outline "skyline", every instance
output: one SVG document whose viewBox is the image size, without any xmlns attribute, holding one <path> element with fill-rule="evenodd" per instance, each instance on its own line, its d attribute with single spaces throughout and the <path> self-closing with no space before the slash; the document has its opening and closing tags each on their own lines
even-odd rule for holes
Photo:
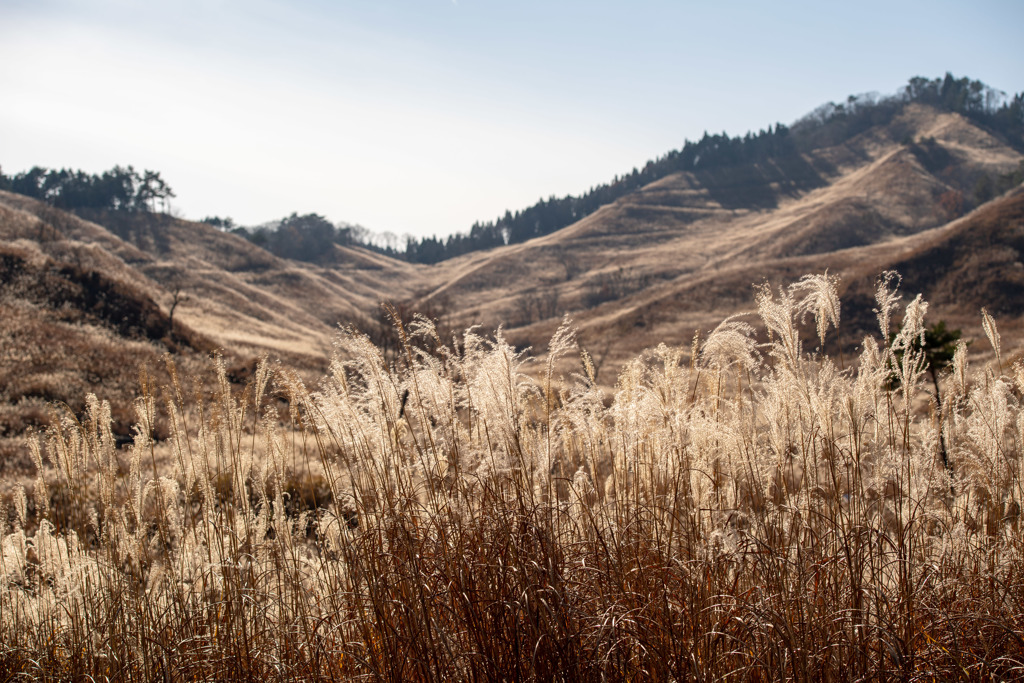
<svg viewBox="0 0 1024 683">
<path fill-rule="evenodd" d="M 423 236 L 457 233 L 552 195 L 580 194 L 708 132 L 741 135 L 780 122 L 789 125 L 822 104 L 866 92 L 893 94 L 911 77 L 970 76 L 1011 94 L 1024 90 L 1023 52 L 1011 26 L 1024 24 L 1024 5 L 986 1 L 967 10 L 953 2 L 881 3 L 823 9 L 809 2 L 768 8 L 749 1 L 713 8 L 674 3 L 517 3 L 513 8 L 476 0 L 375 3 L 188 1 L 169 6 L 114 0 L 0 1 L 0 89 L 7 103 L 0 110 L 0 165 L 8 175 L 36 165 L 99 172 L 118 164 L 157 170 L 177 195 L 172 204 L 184 217 L 231 216 L 238 224 L 253 225 L 299 212 L 362 225 L 372 231 Z"/>
</svg>

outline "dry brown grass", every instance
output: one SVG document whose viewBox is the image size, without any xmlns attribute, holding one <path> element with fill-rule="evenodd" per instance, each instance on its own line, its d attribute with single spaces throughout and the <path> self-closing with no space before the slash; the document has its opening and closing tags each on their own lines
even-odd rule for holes
<svg viewBox="0 0 1024 683">
<path fill-rule="evenodd" d="M 233 388 L 222 362 L 209 380 L 185 380 L 170 366 L 171 385 L 145 390 L 135 405 L 138 425 L 130 451 L 116 451 L 106 404 L 90 396 L 82 420 L 64 419 L 32 443 L 42 478 L 7 501 L 0 559 L 0 663 L 5 673 L 43 679 L 168 680 L 817 680 L 1017 678 L 1024 666 L 1024 539 L 1021 535 L 1024 366 L 967 367 L 966 347 L 958 355 L 941 410 L 920 412 L 918 386 L 924 369 L 913 349 L 927 306 L 911 300 L 897 326 L 884 288 L 878 297 L 884 344 L 868 339 L 847 366 L 802 350 L 802 335 L 831 336 L 838 317 L 834 279 L 816 277 L 784 290 L 760 289 L 756 304 L 772 341 L 759 345 L 746 322 L 729 319 L 688 351 L 664 346 L 633 360 L 619 376 L 614 400 L 606 406 L 586 355 L 573 376 L 559 376 L 559 360 L 575 354 L 571 327 L 560 327 L 532 381 L 524 372 L 529 361 L 503 341 L 466 333 L 458 349 L 447 348 L 423 319 L 399 330 L 402 348 L 391 364 L 367 338 L 352 332 L 339 338 L 330 374 L 311 392 L 287 368 L 258 367 L 243 392 Z M 170 417 L 163 446 L 151 439 L 160 405 Z M 936 452 L 940 428 L 952 463 L 947 470 Z M 998 350 L 998 330 L 985 323 Z"/>
<path fill-rule="evenodd" d="M 81 261 L 62 262 L 47 255 L 33 242 L 0 243 L 0 440 L 0 468 L 6 473 L 24 470 L 30 464 L 15 444 L 28 429 L 49 426 L 57 404 L 77 415 L 85 409 L 84 396 L 101 388 L 111 402 L 116 437 L 129 442 L 133 418 L 131 405 L 138 386 L 138 372 L 141 367 L 161 368 L 161 356 L 169 351 L 177 352 L 190 367 L 190 355 L 209 353 L 213 345 L 186 325 L 177 325 L 172 335 L 167 317 L 149 297 L 128 281 L 113 278 Z"/>
</svg>

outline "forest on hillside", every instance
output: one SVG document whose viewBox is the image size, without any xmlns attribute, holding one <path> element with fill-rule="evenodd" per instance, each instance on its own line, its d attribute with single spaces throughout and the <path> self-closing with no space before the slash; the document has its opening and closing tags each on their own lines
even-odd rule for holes
<svg viewBox="0 0 1024 683">
<path fill-rule="evenodd" d="M 148 212 L 167 208 L 169 199 L 176 196 L 157 171 L 145 170 L 140 174 L 130 165 L 126 167 L 117 166 L 100 174 L 90 174 L 80 170 L 63 169 L 57 170 L 36 166 L 27 171 L 8 177 L 0 170 L 0 190 L 10 191 L 44 201 L 60 209 L 73 210 L 107 210 L 129 212 Z"/>
</svg>

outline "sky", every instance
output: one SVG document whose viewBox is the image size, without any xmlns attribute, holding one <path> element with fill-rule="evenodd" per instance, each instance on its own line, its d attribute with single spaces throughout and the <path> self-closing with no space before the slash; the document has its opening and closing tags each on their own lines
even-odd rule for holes
<svg viewBox="0 0 1024 683">
<path fill-rule="evenodd" d="M 250 226 L 289 215 L 311 213 L 397 235 L 447 235 L 553 195 L 580 194 L 710 131 L 741 135 L 778 122 L 790 124 L 823 103 L 866 92 L 893 94 L 912 76 L 970 76 L 1011 94 L 1024 91 L 1024 3 L 1017 0 L 816 2 L 603 0 L 176 0 L 170 3 L 123 0 L 0 0 L 0 167 L 8 176 L 36 165 L 99 172 L 120 164 L 158 171 L 175 192 L 174 212 L 191 220 L 216 215 Z"/>
</svg>

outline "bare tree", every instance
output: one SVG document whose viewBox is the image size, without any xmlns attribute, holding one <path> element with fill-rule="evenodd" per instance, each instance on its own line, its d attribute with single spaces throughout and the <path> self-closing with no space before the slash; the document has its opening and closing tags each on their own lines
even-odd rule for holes
<svg viewBox="0 0 1024 683">
<path fill-rule="evenodd" d="M 553 286 L 543 290 L 532 289 L 522 293 L 516 301 L 517 311 L 519 315 L 520 324 L 524 325 L 557 316 L 559 312 L 559 306 L 560 296 L 558 290 Z"/>
<path fill-rule="evenodd" d="M 523 325 L 527 325 L 533 322 L 536 316 L 537 300 L 536 293 L 527 291 L 521 294 L 516 300 L 516 305 L 518 316 L 518 324 Z"/>
<path fill-rule="evenodd" d="M 437 341 L 419 340 L 427 343 L 429 350 L 433 351 L 435 343 L 443 345 L 453 343 L 453 330 L 451 322 L 452 305 L 448 296 L 444 294 L 437 294 L 428 298 L 423 296 L 405 301 L 381 301 L 366 330 L 367 335 L 382 351 L 389 364 L 400 356 L 403 344 L 400 327 L 407 330 L 418 314 L 434 322 Z"/>
<path fill-rule="evenodd" d="M 172 299 L 169 309 L 169 333 L 172 340 L 174 336 L 174 317 L 176 309 L 181 303 L 186 303 L 189 299 L 188 294 L 183 291 L 184 286 L 180 280 L 175 280 L 172 285 L 171 290 Z"/>
</svg>

